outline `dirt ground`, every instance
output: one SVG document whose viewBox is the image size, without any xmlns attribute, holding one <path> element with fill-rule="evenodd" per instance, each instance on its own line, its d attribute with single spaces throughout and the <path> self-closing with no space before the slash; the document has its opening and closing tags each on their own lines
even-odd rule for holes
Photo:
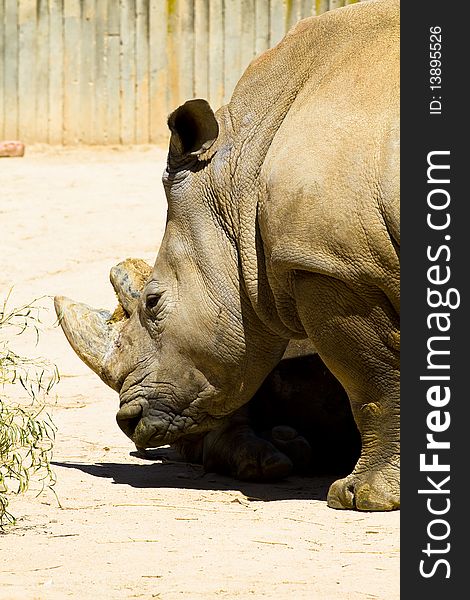
<svg viewBox="0 0 470 600">
<path fill-rule="evenodd" d="M 377 514 L 330 510 L 326 505 L 326 493 L 331 479 L 292 478 L 272 485 L 247 484 L 203 472 L 201 468 L 168 459 L 168 451 L 162 450 L 162 460 L 149 461 L 135 456 L 133 446 L 115 424 L 118 396 L 80 362 L 55 324 L 51 297 L 43 299 L 45 327 L 37 348 L 32 340 L 16 339 L 18 350 L 47 357 L 58 365 L 62 377 L 49 404 L 58 431 L 53 458 L 59 504 L 49 491 L 37 498 L 33 489 L 25 496 L 12 498 L 10 508 L 19 518 L 17 525 L 0 538 L 0 599 L 14 600 L 157 598 L 164 600 L 226 598 L 336 600 L 376 599 L 391 600 L 399 599 L 399 513 Z M 105 309 L 114 307 L 114 293 L 107 277 L 112 266 L 127 257 L 140 257 L 153 264 L 164 227 L 166 206 L 160 180 L 166 151 L 153 147 L 118 149 L 61 149 L 28 147 L 24 158 L 0 159 L 0 301 L 14 283 L 13 306 L 42 295 L 65 295 Z"/>
</svg>

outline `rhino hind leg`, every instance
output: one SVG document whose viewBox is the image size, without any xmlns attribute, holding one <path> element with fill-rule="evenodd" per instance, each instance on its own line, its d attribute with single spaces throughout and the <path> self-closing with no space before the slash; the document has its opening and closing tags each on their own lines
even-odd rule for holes
<svg viewBox="0 0 470 600">
<path fill-rule="evenodd" d="M 361 436 L 362 446 L 360 458 L 351 474 L 334 482 L 331 486 L 328 495 L 328 505 L 334 508 L 373 511 L 393 510 L 400 507 L 399 450 L 400 416 L 399 405 L 399 331 L 398 316 L 382 291 L 371 287 L 353 290 L 344 283 L 324 276 L 306 276 L 296 280 L 296 291 L 303 300 L 301 318 L 319 353 L 325 363 L 342 383 L 349 396 L 352 412 Z"/>
</svg>

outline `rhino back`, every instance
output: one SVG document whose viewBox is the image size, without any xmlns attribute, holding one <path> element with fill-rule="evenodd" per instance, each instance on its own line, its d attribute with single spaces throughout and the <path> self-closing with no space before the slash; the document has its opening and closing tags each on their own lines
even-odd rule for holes
<svg viewBox="0 0 470 600">
<path fill-rule="evenodd" d="M 288 275 L 294 270 L 305 270 L 326 274 L 353 283 L 367 283 L 381 288 L 397 308 L 399 300 L 399 82 L 399 26 L 397 10 L 391 10 L 387 19 L 351 23 L 354 31 L 340 27 L 338 31 L 338 48 L 331 57 L 328 70 L 319 77 L 312 75 L 297 95 L 272 141 L 261 171 L 262 189 L 259 204 L 260 225 L 268 271 L 274 275 L 270 280 L 275 289 L 288 286 Z M 383 2 L 384 6 L 396 8 L 396 3 Z"/>
<path fill-rule="evenodd" d="M 222 201 L 218 213 L 229 211 L 240 258 L 241 274 L 250 300 L 259 318 L 283 337 L 306 337 L 300 322 L 287 322 L 279 314 L 279 306 L 289 303 L 288 274 L 292 269 L 325 270 L 337 276 L 350 276 L 349 263 L 372 246 L 376 248 L 387 274 L 370 271 L 370 277 L 390 282 L 389 274 L 394 273 L 390 294 L 398 298 L 398 276 L 397 255 L 390 252 L 390 237 L 384 224 L 385 211 L 398 232 L 398 192 L 394 149 L 398 142 L 398 66 L 399 2 L 395 0 L 371 0 L 300 21 L 279 44 L 253 61 L 237 85 L 230 103 L 216 113 L 222 132 L 210 153 L 223 158 L 213 162 L 212 183 Z M 378 239 L 373 240 L 364 232 L 375 228 Z M 227 155 L 229 167 L 219 168 Z M 375 210 L 377 224 L 372 223 L 370 217 Z M 337 262 L 343 253 L 346 261 Z M 339 235 L 335 243 L 332 231 Z"/>
</svg>

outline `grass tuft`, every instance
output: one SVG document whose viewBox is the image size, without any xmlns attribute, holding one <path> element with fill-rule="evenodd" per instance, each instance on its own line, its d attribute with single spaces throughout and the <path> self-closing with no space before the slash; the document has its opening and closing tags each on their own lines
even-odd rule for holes
<svg viewBox="0 0 470 600">
<path fill-rule="evenodd" d="M 45 488 L 52 489 L 56 480 L 50 464 L 56 429 L 50 415 L 46 410 L 44 400 L 60 378 L 57 367 L 44 358 L 33 358 L 22 356 L 13 351 L 10 345 L 15 336 L 21 335 L 28 331 L 34 334 L 37 345 L 42 324 L 40 316 L 43 309 L 39 304 L 42 297 L 20 307 L 9 308 L 10 291 L 0 309 L 0 532 L 4 532 L 6 525 L 14 523 L 16 518 L 8 511 L 9 495 L 24 493 L 28 488 L 33 477 L 42 484 L 38 496 Z M 29 403 L 19 405 L 8 400 L 6 393 L 11 385 L 20 385 L 24 390 Z"/>
</svg>

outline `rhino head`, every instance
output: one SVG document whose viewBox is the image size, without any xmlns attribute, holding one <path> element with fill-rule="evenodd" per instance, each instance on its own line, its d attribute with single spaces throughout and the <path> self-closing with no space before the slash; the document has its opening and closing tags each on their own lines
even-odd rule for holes
<svg viewBox="0 0 470 600">
<path fill-rule="evenodd" d="M 114 314 L 60 297 L 55 298 L 56 311 L 68 340 L 80 358 L 120 395 L 120 408 L 117 415 L 118 426 L 141 448 L 171 444 L 181 437 L 205 432 L 218 426 L 225 418 L 250 399 L 269 372 L 279 362 L 288 342 L 263 327 L 247 297 L 239 270 L 239 258 L 230 217 L 221 220 L 221 211 L 230 212 L 230 202 L 224 178 L 229 178 L 231 166 L 226 147 L 220 140 L 218 120 L 205 100 L 192 100 L 180 107 L 168 119 L 171 134 L 168 162 L 163 178 L 168 204 L 166 229 L 153 270 L 141 262 L 129 261 L 111 270 L 111 280 L 119 300 L 119 308 Z"/>
</svg>

